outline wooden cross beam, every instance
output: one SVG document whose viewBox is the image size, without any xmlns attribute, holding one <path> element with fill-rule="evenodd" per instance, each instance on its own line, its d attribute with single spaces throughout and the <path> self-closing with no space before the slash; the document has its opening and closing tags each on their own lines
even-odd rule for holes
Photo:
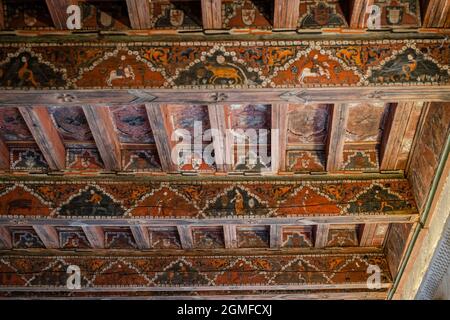
<svg viewBox="0 0 450 320">
<path fill-rule="evenodd" d="M 424 28 L 450 28 L 450 0 L 429 0 L 424 12 L 423 25 Z"/>
<path fill-rule="evenodd" d="M 143 250 L 152 248 L 151 247 L 150 242 L 150 236 L 147 227 L 146 227 L 138 225 L 136 226 L 132 226 L 130 227 L 134 238 L 137 245 L 139 249 Z"/>
<path fill-rule="evenodd" d="M 201 0 L 202 17 L 203 25 L 204 30 L 217 30 L 222 28 L 222 17 L 221 0 Z"/>
<path fill-rule="evenodd" d="M 70 5 L 79 3 L 78 2 L 78 0 L 46 0 L 46 3 L 52 19 L 54 24 L 55 28 L 61 30 L 67 29 L 67 20 L 68 18 L 67 9 Z"/>
<path fill-rule="evenodd" d="M 232 150 L 229 137 L 227 135 L 227 130 L 229 129 L 229 125 L 227 123 L 227 106 L 217 105 L 208 105 L 208 110 L 211 129 L 212 129 L 216 132 L 213 136 L 213 140 L 215 159 L 217 170 L 221 172 L 228 172 L 231 168 Z"/>
<path fill-rule="evenodd" d="M 58 233 L 54 227 L 46 225 L 35 225 L 33 227 L 36 233 L 40 239 L 47 249 L 52 249 L 59 248 L 60 246 L 59 237 Z"/>
<path fill-rule="evenodd" d="M 389 224 L 378 224 L 368 223 L 370 224 L 365 224 L 361 226 L 360 232 L 359 241 L 361 247 L 373 247 L 382 246 L 387 232 L 388 230 Z"/>
<path fill-rule="evenodd" d="M 380 150 L 380 170 L 402 170 L 406 168 L 407 159 L 409 152 L 401 152 L 405 145 L 410 145 L 414 136 L 422 109 L 424 104 L 412 102 L 410 103 L 400 103 L 390 105 L 389 113 L 386 122 Z"/>
<path fill-rule="evenodd" d="M 193 249 L 194 245 L 193 244 L 193 240 L 192 231 L 190 227 L 191 226 L 181 225 L 177 226 L 177 227 L 182 248 L 186 250 Z"/>
<path fill-rule="evenodd" d="M 296 30 L 299 18 L 300 10 L 299 11 L 300 0 L 275 0 L 274 9 L 274 24 L 273 26 L 275 30 Z"/>
<path fill-rule="evenodd" d="M 271 156 L 272 172 L 276 174 L 281 171 L 286 171 L 286 159 L 287 137 L 287 112 L 290 104 L 272 104 L 272 115 L 271 146 Z"/>
<path fill-rule="evenodd" d="M 10 231 L 5 227 L 4 226 L 0 226 L 0 241 L 3 243 L 3 247 L 7 249 L 12 249 L 13 245 L 13 243 Z"/>
<path fill-rule="evenodd" d="M 108 106 L 100 106 L 96 107 L 84 105 L 83 110 L 100 154 L 106 170 L 119 171 L 121 168 L 121 148 L 117 133 L 116 133 L 112 115 Z"/>
<path fill-rule="evenodd" d="M 343 104 L 337 104 L 332 107 L 331 112 L 329 128 L 329 133 L 327 141 L 327 161 L 326 168 L 328 172 L 334 172 L 339 171 L 343 158 L 343 152 L 345 140 L 346 127 L 348 119 L 349 114 L 349 110 L 347 105 Z"/>
<path fill-rule="evenodd" d="M 3 141 L 4 140 L 0 139 L 0 169 L 9 169 L 10 163 L 10 159 L 8 147 L 6 145 Z"/>
<path fill-rule="evenodd" d="M 350 0 L 350 20 L 349 27 L 352 29 L 365 29 L 367 26 L 367 13 L 370 6 L 374 4 L 374 0 Z"/>
<path fill-rule="evenodd" d="M 328 241 L 328 235 L 330 227 L 329 224 L 318 224 L 315 229 L 315 247 L 318 248 L 324 248 L 326 245 Z"/>
<path fill-rule="evenodd" d="M 277 249 L 281 248 L 282 242 L 282 226 L 280 225 L 271 225 L 270 228 L 270 248 Z"/>
<path fill-rule="evenodd" d="M 177 166 L 172 160 L 172 143 L 169 134 L 168 119 L 168 115 L 166 105 L 158 104 L 147 104 L 145 105 L 150 125 L 155 139 L 156 145 L 158 151 L 159 157 L 163 171 L 168 172 L 173 172 L 177 171 Z"/>
<path fill-rule="evenodd" d="M 127 4 L 130 22 L 133 29 L 151 29 L 152 27 L 150 12 L 150 1 L 146 0 L 142 1 L 143 0 L 126 0 Z"/>
<path fill-rule="evenodd" d="M 232 224 L 227 224 L 223 226 L 224 238 L 225 248 L 229 249 L 232 248 L 237 248 L 238 246 L 237 236 L 236 225 Z"/>
<path fill-rule="evenodd" d="M 66 152 L 64 144 L 59 134 L 52 121 L 47 108 L 42 106 L 35 106 L 31 107 L 20 107 L 18 108 L 30 131 L 34 137 L 35 141 L 47 162 L 51 170 L 61 170 L 65 169 L 65 158 Z"/>
<path fill-rule="evenodd" d="M 3 5 L 3 0 L 0 0 L 0 30 L 5 29 L 6 25 L 5 24 L 5 17 Z"/>
<path fill-rule="evenodd" d="M 92 248 L 96 249 L 100 249 L 105 248 L 105 238 L 103 228 L 98 226 L 83 226 L 82 228 Z"/>
</svg>

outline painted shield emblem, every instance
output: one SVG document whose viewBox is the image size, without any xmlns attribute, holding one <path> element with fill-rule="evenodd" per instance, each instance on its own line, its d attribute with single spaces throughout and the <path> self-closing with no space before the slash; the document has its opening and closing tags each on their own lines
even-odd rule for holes
<svg viewBox="0 0 450 320">
<path fill-rule="evenodd" d="M 400 7 L 388 7 L 386 8 L 387 16 L 387 22 L 391 25 L 397 25 L 401 23 L 403 16 L 403 9 Z"/>
<path fill-rule="evenodd" d="M 314 10 L 314 19 L 317 24 L 321 26 L 326 25 L 328 22 L 330 18 L 330 13 L 332 13 L 332 8 L 327 7 L 324 3 L 319 3 L 317 7 Z"/>
<path fill-rule="evenodd" d="M 170 22 L 172 26 L 177 27 L 178 27 L 182 25 L 184 20 L 184 12 L 180 10 L 175 9 L 171 9 L 170 12 Z"/>
<path fill-rule="evenodd" d="M 111 14 L 109 12 L 99 11 L 98 10 L 97 17 L 97 21 L 100 26 L 104 28 L 110 28 L 114 25 L 114 21 Z"/>
<path fill-rule="evenodd" d="M 253 24 L 255 20 L 256 14 L 256 13 L 255 9 L 242 9 L 242 20 L 245 25 L 249 26 Z"/>
</svg>

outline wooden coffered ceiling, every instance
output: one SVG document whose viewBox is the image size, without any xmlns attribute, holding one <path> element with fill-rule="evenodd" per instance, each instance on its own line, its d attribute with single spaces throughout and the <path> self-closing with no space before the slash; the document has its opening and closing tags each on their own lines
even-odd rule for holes
<svg viewBox="0 0 450 320">
<path fill-rule="evenodd" d="M 99 297 L 131 297 L 156 299 L 180 297 L 200 298 L 385 299 L 397 287 L 415 230 L 422 227 L 436 173 L 443 157 L 450 130 L 450 47 L 447 39 L 450 1 L 380 0 L 326 1 L 239 1 L 235 0 L 171 1 L 81 1 L 72 0 L 22 1 L 0 0 L 0 298 Z M 238 156 L 238 150 L 254 148 L 254 141 L 244 140 L 236 143 L 226 133 L 256 129 L 265 139 L 256 150 L 257 162 Z M 181 129 L 200 145 L 194 154 L 171 160 Z M 67 30 L 67 6 L 77 4 L 82 10 L 82 30 Z M 68 265 L 78 265 L 82 273 L 82 289 L 75 292 L 66 287 Z M 379 5 L 381 29 L 369 31 L 367 7 Z M 381 286 L 374 290 L 367 287 L 367 267 L 379 266 Z M 214 162 L 208 163 L 197 154 L 209 151 Z M 216 139 L 208 136 L 207 130 L 216 130 Z"/>
</svg>

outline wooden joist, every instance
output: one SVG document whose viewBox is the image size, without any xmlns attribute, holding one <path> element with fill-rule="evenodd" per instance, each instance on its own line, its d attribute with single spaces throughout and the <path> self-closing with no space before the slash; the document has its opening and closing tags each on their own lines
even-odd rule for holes
<svg viewBox="0 0 450 320">
<path fill-rule="evenodd" d="M 226 172 L 230 169 L 232 162 L 232 151 L 230 142 L 230 137 L 228 137 L 227 132 L 228 128 L 226 111 L 227 107 L 220 105 L 209 105 L 208 108 L 209 117 L 211 128 L 213 131 L 213 140 L 215 159 L 217 170 L 222 172 Z"/>
<path fill-rule="evenodd" d="M 8 148 L 1 138 L 0 141 L 0 169 L 8 169 L 9 167 L 10 162 L 9 158 L 9 152 Z"/>
<path fill-rule="evenodd" d="M 103 228 L 98 226 L 83 226 L 82 228 L 92 248 L 97 249 L 101 249 L 105 247 L 105 237 Z"/>
<path fill-rule="evenodd" d="M 20 107 L 18 108 L 29 129 L 33 136 L 35 141 L 48 164 L 51 170 L 61 170 L 65 169 L 65 159 L 66 153 L 64 144 L 59 134 L 52 121 L 47 108 L 43 106 L 33 106 L 31 107 Z"/>
<path fill-rule="evenodd" d="M 10 231 L 5 227 L 4 226 L 0 226 L 0 240 L 3 244 L 3 246 L 2 247 L 6 249 L 12 249 L 13 245 L 13 243 Z"/>
<path fill-rule="evenodd" d="M 349 109 L 347 105 L 343 104 L 335 104 L 332 108 L 329 127 L 329 131 L 327 145 L 327 161 L 326 168 L 328 172 L 332 172 L 339 171 L 340 167 L 342 163 L 347 121 L 348 121 Z"/>
<path fill-rule="evenodd" d="M 172 158 L 172 146 L 171 137 L 169 136 L 168 123 L 168 118 L 167 109 L 165 105 L 159 104 L 146 104 L 146 109 L 149 121 L 155 140 L 157 148 L 160 161 L 163 171 L 168 172 L 172 172 L 177 171 L 177 167 Z"/>
<path fill-rule="evenodd" d="M 279 225 L 271 225 L 270 228 L 270 248 L 277 249 L 281 248 L 282 242 L 282 227 Z"/>
<path fill-rule="evenodd" d="M 286 171 L 286 159 L 287 137 L 287 113 L 289 106 L 288 104 L 272 104 L 272 119 L 271 142 L 271 156 L 272 172 L 275 174 L 281 171 Z"/>
<path fill-rule="evenodd" d="M 55 249 L 60 247 L 59 238 L 59 237 L 58 233 L 54 227 L 46 225 L 34 225 L 33 227 L 36 233 L 40 239 L 47 249 Z"/>
<path fill-rule="evenodd" d="M 416 129 L 420 114 L 424 104 L 420 103 L 411 102 L 409 103 L 400 103 L 390 105 L 390 108 L 386 122 L 380 150 L 380 170 L 402 170 L 406 168 L 407 159 L 409 152 L 405 152 L 403 149 L 408 146 L 410 146 Z"/>
<path fill-rule="evenodd" d="M 423 28 L 450 28 L 450 0 L 428 0 L 427 3 L 426 8 L 423 15 Z"/>
<path fill-rule="evenodd" d="M 389 224 L 376 224 L 370 223 L 368 224 L 361 225 L 360 234 L 359 238 L 360 238 L 359 242 L 361 247 L 373 247 L 382 246 L 387 232 L 388 230 Z"/>
<path fill-rule="evenodd" d="M 324 248 L 326 245 L 328 241 L 328 235 L 330 227 L 329 224 L 318 224 L 315 229 L 315 248 Z"/>
<path fill-rule="evenodd" d="M 68 29 L 67 24 L 68 15 L 67 13 L 67 9 L 70 5 L 79 3 L 78 2 L 78 0 L 46 0 L 47 6 L 54 24 L 55 28 L 60 30 L 67 29 Z"/>
<path fill-rule="evenodd" d="M 185 225 L 180 225 L 176 228 L 178 229 L 179 237 L 182 248 L 186 250 L 193 249 L 193 240 L 192 231 L 190 227 Z"/>
<path fill-rule="evenodd" d="M 130 22 L 133 29 L 151 29 L 152 27 L 150 12 L 150 1 L 146 0 L 145 1 L 139 0 L 126 0 L 127 4 Z"/>
<path fill-rule="evenodd" d="M 83 105 L 83 110 L 90 128 L 99 152 L 103 161 L 106 170 L 117 171 L 121 170 L 121 148 L 117 133 L 116 133 L 112 115 L 108 106 L 101 106 L 95 107 L 87 105 Z"/>
<path fill-rule="evenodd" d="M 149 232 L 147 228 L 147 227 L 136 225 L 137 226 L 132 226 L 130 227 L 134 238 L 137 245 L 140 250 L 150 249 L 151 248 L 150 243 L 150 239 Z"/>
<path fill-rule="evenodd" d="M 370 7 L 374 4 L 374 0 L 350 0 L 350 22 L 349 27 L 352 29 L 363 29 L 367 28 L 368 22 L 367 24 L 368 11 Z"/>
<path fill-rule="evenodd" d="M 236 225 L 230 224 L 228 224 L 223 226 L 225 248 L 229 249 L 232 248 L 237 248 L 238 244 L 237 239 L 237 232 Z"/>
<path fill-rule="evenodd" d="M 0 0 L 0 30 L 5 29 L 6 25 L 5 27 L 5 17 L 3 4 L 3 0 Z"/>
<path fill-rule="evenodd" d="M 221 0 L 201 0 L 202 17 L 203 25 L 204 30 L 217 30 L 222 28 L 222 17 Z"/>
<path fill-rule="evenodd" d="M 300 0 L 275 0 L 274 7 L 274 26 L 273 26 L 275 30 L 296 30 L 299 18 L 300 13 L 299 8 Z"/>
</svg>

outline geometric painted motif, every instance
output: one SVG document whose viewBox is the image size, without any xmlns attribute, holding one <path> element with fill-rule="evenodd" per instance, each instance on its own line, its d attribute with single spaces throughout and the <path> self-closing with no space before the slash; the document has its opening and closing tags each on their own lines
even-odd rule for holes
<svg viewBox="0 0 450 320">
<path fill-rule="evenodd" d="M 10 157 L 11 155 L 10 168 L 12 170 L 39 171 L 47 171 L 48 167 L 47 163 L 42 154 L 37 148 L 18 148 L 15 147 L 10 149 Z"/>
<path fill-rule="evenodd" d="M 326 245 L 328 247 L 355 247 L 359 245 L 357 231 L 355 227 L 350 227 L 348 228 L 340 228 L 336 229 L 330 228 Z"/>
<path fill-rule="evenodd" d="M 48 109 L 51 116 L 53 122 L 56 128 L 63 138 L 65 142 L 69 141 L 84 142 L 89 142 L 93 141 L 93 137 L 82 108 L 80 107 L 58 107 L 49 107 Z"/>
<path fill-rule="evenodd" d="M 45 248 L 45 246 L 42 242 L 39 237 L 36 233 L 32 228 L 22 228 L 20 229 L 12 229 L 11 232 L 12 239 L 14 248 L 26 249 L 31 248 Z"/>
<path fill-rule="evenodd" d="M 119 107 L 111 107 L 119 137 L 121 143 L 155 144 L 155 142 L 149 122 L 147 113 L 144 106 L 121 106 Z"/>
<path fill-rule="evenodd" d="M 161 171 L 161 167 L 158 154 L 156 149 L 145 149 L 140 150 L 122 150 L 122 162 L 124 171 Z"/>
<path fill-rule="evenodd" d="M 149 232 L 150 244 L 151 248 L 156 249 L 182 249 L 178 231 L 176 227 L 153 227 L 149 228 Z"/>
<path fill-rule="evenodd" d="M 302 144 L 322 144 L 326 142 L 329 113 L 330 109 L 328 105 L 321 104 L 317 105 L 289 104 L 288 123 L 288 144 L 296 144 L 294 143 Z"/>
<path fill-rule="evenodd" d="M 348 26 L 345 18 L 341 9 L 341 6 L 337 0 L 331 0 L 326 1 L 320 0 L 308 0 L 306 1 L 301 1 L 300 6 L 300 16 L 298 26 L 301 29 L 329 28 L 342 27 L 346 27 Z"/>
<path fill-rule="evenodd" d="M 63 249 L 87 249 L 92 248 L 86 236 L 81 228 L 71 227 L 59 227 L 57 228 L 59 236 L 60 246 Z"/>
<path fill-rule="evenodd" d="M 325 171 L 325 163 L 326 161 L 325 152 L 321 151 L 287 151 L 287 166 L 286 170 L 293 172 L 302 172 Z"/>
<path fill-rule="evenodd" d="M 304 227 L 283 227 L 282 236 L 282 247 L 290 248 L 309 247 L 313 247 L 313 240 L 312 229 L 309 225 Z"/>
<path fill-rule="evenodd" d="M 378 150 L 345 150 L 343 154 L 343 159 L 342 170 L 375 170 L 379 169 L 378 160 Z"/>
<path fill-rule="evenodd" d="M 225 246 L 224 244 L 223 231 L 222 227 L 204 227 L 200 228 L 193 228 L 192 230 L 194 246 L 195 248 L 204 249 L 209 249 L 224 248 Z"/>
<path fill-rule="evenodd" d="M 265 248 L 269 247 L 269 231 L 267 227 L 263 226 L 259 227 L 237 227 L 237 239 L 239 248 Z"/>
<path fill-rule="evenodd" d="M 114 249 L 137 249 L 137 245 L 135 241 L 132 233 L 130 229 L 124 228 L 104 228 L 105 236 L 105 248 Z"/>
<path fill-rule="evenodd" d="M 103 169 L 104 167 L 99 151 L 95 148 L 90 147 L 82 148 L 71 148 L 73 147 L 67 149 L 66 158 L 66 169 L 82 170 L 82 172 L 91 171 L 95 171 Z M 81 147 L 83 145 L 78 145 Z"/>
</svg>

